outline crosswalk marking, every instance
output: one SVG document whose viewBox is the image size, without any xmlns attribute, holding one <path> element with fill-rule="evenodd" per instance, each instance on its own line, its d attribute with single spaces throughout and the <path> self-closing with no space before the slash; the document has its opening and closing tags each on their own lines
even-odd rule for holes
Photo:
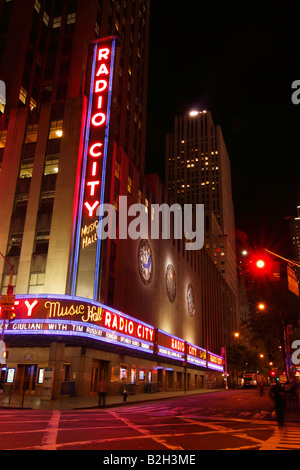
<svg viewBox="0 0 300 470">
<path fill-rule="evenodd" d="M 287 427 L 284 431 L 281 439 L 277 447 L 278 450 L 283 450 L 296 449 L 300 450 L 300 428 L 298 427 Z"/>
<path fill-rule="evenodd" d="M 294 449 L 300 450 L 300 427 L 287 426 L 282 428 L 276 428 L 273 435 L 267 440 L 265 442 L 260 448 L 260 450 L 296 450 Z"/>
</svg>

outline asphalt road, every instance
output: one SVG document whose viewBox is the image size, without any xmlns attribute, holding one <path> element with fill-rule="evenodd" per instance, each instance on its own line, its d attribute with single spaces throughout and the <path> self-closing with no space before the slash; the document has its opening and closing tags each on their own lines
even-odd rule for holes
<svg viewBox="0 0 300 470">
<path fill-rule="evenodd" d="M 117 407 L 102 409 L 63 411 L 55 410 L 51 411 L 6 409 L 0 410 L 0 450 L 95 450 L 102 451 L 97 458 L 98 463 L 114 465 L 125 464 L 133 468 L 140 460 L 144 464 L 173 464 L 179 462 L 146 462 L 150 455 L 166 452 L 175 459 L 181 454 L 181 459 L 200 458 L 199 450 L 273 450 L 281 448 L 300 448 L 300 423 L 287 423 L 283 429 L 279 429 L 272 413 L 274 405 L 267 395 L 261 397 L 256 390 L 231 390 L 210 394 L 194 395 Z M 136 463 L 112 461 L 121 457 L 120 451 L 130 451 L 131 458 L 137 458 Z"/>
</svg>

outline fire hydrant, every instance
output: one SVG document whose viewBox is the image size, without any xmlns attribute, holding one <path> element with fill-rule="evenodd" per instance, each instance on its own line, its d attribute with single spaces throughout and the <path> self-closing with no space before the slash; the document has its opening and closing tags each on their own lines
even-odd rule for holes
<svg viewBox="0 0 300 470">
<path fill-rule="evenodd" d="M 126 401 L 127 400 L 127 396 L 128 394 L 126 389 L 124 389 L 123 392 L 123 401 Z"/>
</svg>

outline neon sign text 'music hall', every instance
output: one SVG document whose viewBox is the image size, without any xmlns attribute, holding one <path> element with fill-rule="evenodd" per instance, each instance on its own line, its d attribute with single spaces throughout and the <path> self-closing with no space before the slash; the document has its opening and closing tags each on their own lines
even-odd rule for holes
<svg viewBox="0 0 300 470">
<path fill-rule="evenodd" d="M 91 60 L 87 60 L 85 82 L 89 83 L 87 108 L 84 112 L 85 126 L 83 140 L 83 150 L 79 200 L 75 239 L 75 248 L 73 262 L 73 271 L 71 293 L 75 295 L 79 279 L 83 270 L 86 281 L 88 265 L 90 272 L 88 276 L 91 293 L 84 296 L 97 299 L 98 291 L 98 279 L 100 263 L 101 239 L 97 237 L 96 229 L 90 236 L 91 227 L 101 228 L 101 219 L 97 214 L 97 208 L 104 203 L 106 172 L 108 153 L 109 134 L 115 53 L 115 37 L 102 39 L 92 43 Z"/>
</svg>

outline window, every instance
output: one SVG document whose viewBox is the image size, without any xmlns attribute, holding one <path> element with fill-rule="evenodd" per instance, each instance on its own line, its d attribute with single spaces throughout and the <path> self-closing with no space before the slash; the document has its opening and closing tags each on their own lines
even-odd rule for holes
<svg viewBox="0 0 300 470">
<path fill-rule="evenodd" d="M 47 138 L 52 139 L 56 139 L 62 137 L 63 133 L 62 127 L 63 123 L 62 119 L 57 121 L 52 121 L 50 125 L 49 137 Z"/>
<path fill-rule="evenodd" d="M 127 380 L 128 376 L 128 366 L 124 364 L 120 364 L 120 373 L 119 377 L 121 381 L 126 380 Z"/>
<path fill-rule="evenodd" d="M 33 143 L 37 141 L 38 130 L 38 126 L 36 123 L 35 125 L 31 125 L 27 126 L 25 135 L 25 139 L 24 144 Z"/>
<path fill-rule="evenodd" d="M 59 28 L 61 25 L 61 19 L 63 18 L 59 17 L 57 17 L 53 19 L 53 23 L 52 26 L 53 30 L 55 28 Z"/>
<path fill-rule="evenodd" d="M 23 158 L 20 164 L 19 178 L 30 178 L 32 177 L 33 169 L 33 158 Z"/>
<path fill-rule="evenodd" d="M 35 4 L 34 7 L 38 14 L 39 12 L 40 14 L 41 7 L 41 3 L 37 0 L 35 0 Z"/>
<path fill-rule="evenodd" d="M 76 17 L 76 13 L 71 13 L 67 15 L 67 24 L 71 24 L 75 23 Z"/>
<path fill-rule="evenodd" d="M 132 194 L 132 180 L 130 176 L 128 176 L 128 180 L 127 189 L 128 193 Z"/>
<path fill-rule="evenodd" d="M 7 131 L 8 130 L 3 130 L 5 131 L 0 131 L 0 148 L 4 148 L 6 143 Z"/>
<path fill-rule="evenodd" d="M 43 17 L 43 21 L 47 27 L 49 24 L 49 16 L 46 12 L 45 10 Z"/>
<path fill-rule="evenodd" d="M 47 155 L 45 160 L 44 175 L 54 174 L 58 173 L 58 167 L 59 159 L 57 155 Z"/>
<path fill-rule="evenodd" d="M 27 95 L 27 91 L 22 87 L 21 86 L 19 96 L 19 100 L 24 104 L 26 104 Z"/>
<path fill-rule="evenodd" d="M 120 162 L 116 161 L 115 170 L 115 176 L 119 181 L 120 179 Z"/>
</svg>

